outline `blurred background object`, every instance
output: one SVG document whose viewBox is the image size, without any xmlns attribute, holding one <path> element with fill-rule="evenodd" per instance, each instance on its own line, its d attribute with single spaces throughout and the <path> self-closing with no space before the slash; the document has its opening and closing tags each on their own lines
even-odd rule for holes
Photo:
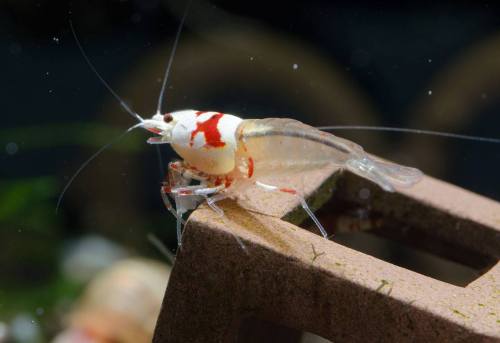
<svg viewBox="0 0 500 343">
<path fill-rule="evenodd" d="M 170 272 L 170 268 L 156 261 L 143 259 L 128 259 L 116 263 L 103 271 L 93 279 L 85 289 L 76 306 L 66 318 L 67 328 L 55 338 L 54 343 L 86 342 L 90 343 L 123 342 L 138 343 L 151 341 L 153 333 Z"/>
<path fill-rule="evenodd" d="M 0 3 L 0 24 L 2 107 L 0 189 L 0 321 L 8 324 L 24 314 L 34 318 L 42 339 L 59 332 L 59 320 L 81 292 L 85 282 L 99 270 L 128 255 L 165 259 L 146 237 L 151 233 L 172 249 L 176 244 L 173 218 L 165 211 L 158 193 L 166 162 L 176 157 L 169 147 L 161 147 L 161 162 L 155 149 L 145 143 L 148 135 L 135 130 L 91 163 L 69 189 L 56 216 L 56 198 L 75 170 L 102 145 L 112 140 L 133 123 L 86 65 L 68 28 L 70 18 L 87 52 L 101 74 L 130 106 L 146 117 L 154 112 L 165 65 L 185 1 L 150 0 L 106 1 L 7 1 Z M 399 126 L 485 136 L 500 137 L 500 92 L 499 7 L 488 2 L 461 4 L 450 1 L 412 4 L 334 1 L 295 1 L 271 6 L 265 1 L 242 2 L 193 0 L 183 31 L 166 94 L 166 110 L 192 108 L 233 113 L 247 118 L 281 116 L 292 117 L 312 125 L 372 125 Z M 498 145 L 423 136 L 382 132 L 340 131 L 336 134 L 358 142 L 370 152 L 421 169 L 426 173 L 497 200 L 500 196 L 497 178 L 500 168 L 500 150 Z"/>
<path fill-rule="evenodd" d="M 62 266 L 63 274 L 69 279 L 75 282 L 87 282 L 100 271 L 112 265 L 116 262 L 126 257 L 127 254 L 124 248 L 102 237 L 94 236 L 84 236 L 78 240 L 67 245 L 62 260 Z"/>
<path fill-rule="evenodd" d="M 0 343 L 4 343 L 7 342 L 8 334 L 8 327 L 6 323 L 0 322 Z"/>
<path fill-rule="evenodd" d="M 25 313 L 21 313 L 14 317 L 10 325 L 10 338 L 16 342 L 25 343 L 34 343 L 43 342 L 42 335 L 42 329 L 36 319 L 32 315 Z"/>
</svg>

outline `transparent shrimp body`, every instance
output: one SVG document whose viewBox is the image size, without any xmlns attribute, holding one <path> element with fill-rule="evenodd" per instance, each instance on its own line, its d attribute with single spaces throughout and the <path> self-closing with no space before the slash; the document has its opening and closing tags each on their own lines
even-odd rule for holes
<svg viewBox="0 0 500 343">
<path fill-rule="evenodd" d="M 283 118 L 276 118 L 245 120 L 233 115 L 216 112 L 186 110 L 154 116 L 144 122 L 144 128 L 161 136 L 149 140 L 150 143 L 169 143 L 178 154 L 182 157 L 183 161 L 170 163 L 168 177 L 162 190 L 162 195 L 167 209 L 177 217 L 177 232 L 180 243 L 182 216 L 186 211 L 196 208 L 199 203 L 206 200 L 209 206 L 222 216 L 223 212 L 215 203 L 223 198 L 236 196 L 241 187 L 256 186 L 265 191 L 285 192 L 298 197 L 302 206 L 316 224 L 323 236 L 327 237 L 327 232 L 309 208 L 300 191 L 262 182 L 266 176 L 278 176 L 292 171 L 301 172 L 328 165 L 348 170 L 374 182 L 387 191 L 392 191 L 399 186 L 407 187 L 419 181 L 423 173 L 416 169 L 374 159 L 365 152 L 359 145 L 291 119 Z M 169 195 L 175 201 L 175 208 L 170 204 Z"/>
<path fill-rule="evenodd" d="M 278 173 L 283 170 L 308 170 L 330 164 L 346 169 L 377 184 L 386 191 L 393 191 L 397 187 L 409 187 L 421 179 L 422 173 L 417 169 L 375 159 L 364 151 L 362 147 L 350 141 L 319 130 L 296 120 L 284 118 L 266 118 L 268 119 L 245 120 L 240 124 L 237 131 L 238 141 L 240 145 L 238 160 L 242 161 L 247 160 L 246 164 L 251 166 L 252 172 L 249 176 L 256 179 L 269 174 Z"/>
</svg>

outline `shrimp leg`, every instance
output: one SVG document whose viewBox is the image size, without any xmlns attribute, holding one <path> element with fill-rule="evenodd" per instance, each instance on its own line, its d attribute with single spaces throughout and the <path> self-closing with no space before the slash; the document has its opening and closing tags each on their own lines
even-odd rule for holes
<svg viewBox="0 0 500 343">
<path fill-rule="evenodd" d="M 184 222 L 182 218 L 182 213 L 178 207 L 174 208 L 169 198 L 172 193 L 172 189 L 177 187 L 178 184 L 184 184 L 189 181 L 182 179 L 182 174 L 176 176 L 177 168 L 176 162 L 169 163 L 167 175 L 165 180 L 163 184 L 160 189 L 161 196 L 164 204 L 166 208 L 176 219 L 176 229 L 178 242 L 178 246 L 180 249 L 181 243 L 182 225 Z M 177 199 L 174 197 L 175 202 L 177 203 Z"/>
<path fill-rule="evenodd" d="M 179 219 L 176 211 L 172 205 L 172 204 L 168 196 L 170 189 L 171 189 L 170 186 L 164 185 L 161 188 L 161 196 L 164 204 L 166 208 L 172 215 L 178 219 Z"/>
<path fill-rule="evenodd" d="M 225 198 L 227 196 L 218 194 L 211 197 L 207 196 L 221 191 L 221 187 L 208 187 L 204 185 L 177 187 L 170 188 L 172 187 L 165 185 L 161 187 L 161 195 L 165 206 L 169 212 L 175 216 L 179 220 L 183 221 L 179 216 L 179 210 L 182 214 L 189 210 L 194 208 L 187 207 L 183 205 L 179 206 L 181 202 L 180 199 L 190 197 L 197 203 L 199 202 L 201 196 L 206 199 L 209 206 L 216 212 L 221 215 L 225 213 L 214 203 Z M 175 210 L 169 199 L 169 195 L 173 197 L 176 204 Z"/>
<path fill-rule="evenodd" d="M 289 188 L 281 188 L 271 185 L 263 183 L 259 181 L 255 181 L 255 185 L 265 190 L 265 191 L 280 192 L 291 194 L 297 197 L 300 202 L 302 207 L 313 221 L 323 236 L 324 238 L 328 239 L 328 235 L 326 231 L 318 219 L 314 214 L 308 205 L 305 199 L 295 189 Z"/>
<path fill-rule="evenodd" d="M 206 196 L 206 200 L 209 207 L 221 217 L 224 216 L 224 211 L 218 206 L 217 206 L 216 202 L 220 201 L 228 197 L 225 193 L 219 193 L 210 197 Z"/>
<path fill-rule="evenodd" d="M 182 249 L 182 224 L 184 224 L 182 217 L 185 212 L 195 208 L 203 199 L 206 200 L 209 207 L 220 216 L 224 216 L 224 211 L 215 203 L 228 197 L 225 193 L 220 193 L 227 187 L 223 184 L 212 187 L 206 185 L 207 178 L 188 169 L 180 162 L 173 162 L 169 164 L 169 176 L 165 186 L 162 189 L 162 197 L 167 208 L 177 219 L 176 228 L 178 243 L 178 247 Z M 231 233 L 242 249 L 247 253 L 247 248 L 241 239 L 233 233 Z M 201 183 L 198 185 L 188 186 L 191 179 L 199 180 Z M 175 202 L 175 210 L 167 196 L 171 196 Z"/>
<path fill-rule="evenodd" d="M 218 207 L 215 202 L 223 199 L 225 195 L 219 192 L 226 188 L 223 184 L 213 187 L 206 185 L 207 177 L 192 170 L 180 161 L 169 163 L 168 174 L 166 180 L 161 188 L 161 193 L 163 201 L 166 207 L 177 219 L 176 228 L 178 243 L 179 248 L 182 244 L 182 224 L 185 223 L 182 217 L 184 213 L 197 207 L 200 202 L 207 199 L 207 204 L 217 213 L 222 216 L 224 214 L 223 210 Z M 193 179 L 201 182 L 199 185 L 188 185 Z M 170 200 L 168 196 L 172 197 L 175 203 L 175 210 Z"/>
<path fill-rule="evenodd" d="M 183 221 L 182 217 L 184 213 L 190 210 L 195 209 L 202 200 L 205 199 L 208 194 L 212 194 L 220 191 L 220 187 L 208 187 L 205 185 L 198 185 L 194 186 L 177 187 L 172 189 L 170 195 L 174 198 L 176 209 L 176 216 L 177 220 L 176 225 L 176 230 L 178 242 L 178 247 L 181 248 L 182 244 L 182 225 Z"/>
<path fill-rule="evenodd" d="M 171 194 L 171 190 L 178 187 L 180 185 L 184 185 L 189 181 L 182 177 L 182 173 L 178 171 L 181 166 L 181 162 L 175 161 L 168 164 L 168 169 L 167 174 L 160 190 L 161 196 L 164 204 L 167 210 L 175 217 L 182 222 L 182 220 L 179 216 L 177 212 L 174 208 L 168 196 Z"/>
<path fill-rule="evenodd" d="M 195 192 L 200 188 L 207 188 L 204 186 L 188 186 L 191 181 L 195 176 L 186 169 L 181 161 L 169 162 L 167 176 L 160 190 L 162 199 L 166 208 L 176 219 L 176 229 L 179 248 L 181 246 L 182 230 L 182 224 L 185 223 L 182 216 L 186 211 L 195 207 L 196 207 L 199 202 L 200 198 Z M 175 204 L 175 210 L 170 200 L 169 196 L 173 197 Z"/>
<path fill-rule="evenodd" d="M 202 198 L 206 200 L 211 209 L 219 215 L 224 217 L 224 211 L 218 206 L 215 203 L 227 197 L 227 195 L 219 192 L 225 188 L 225 186 L 221 185 L 214 187 L 208 187 L 204 185 L 198 185 L 196 186 L 179 187 L 174 189 L 173 188 L 171 193 L 176 201 L 177 227 L 178 247 L 181 248 L 182 244 L 182 227 L 181 222 L 183 213 L 190 209 L 194 209 L 198 204 Z M 247 253 L 246 246 L 238 236 L 231 232 L 231 233 L 242 249 Z M 212 196 L 208 195 L 215 194 Z"/>
<path fill-rule="evenodd" d="M 224 212 L 220 207 L 216 205 L 216 202 L 220 201 L 228 197 L 225 193 L 219 193 L 210 197 L 206 196 L 206 200 L 209 207 L 221 217 L 224 216 Z M 247 255 L 248 253 L 246 246 L 243 242 L 236 234 L 231 231 L 231 233 L 240 246 L 244 251 Z"/>
</svg>

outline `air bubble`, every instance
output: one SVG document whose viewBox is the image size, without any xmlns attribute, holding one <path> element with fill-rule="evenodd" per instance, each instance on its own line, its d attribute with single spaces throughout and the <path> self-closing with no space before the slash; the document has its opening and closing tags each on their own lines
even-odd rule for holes
<svg viewBox="0 0 500 343">
<path fill-rule="evenodd" d="M 21 53 L 22 52 L 22 48 L 20 44 L 16 43 L 12 43 L 9 47 L 9 52 L 13 55 L 17 55 Z"/>
<path fill-rule="evenodd" d="M 12 155 L 16 154 L 18 151 L 18 145 L 14 142 L 10 142 L 6 144 L 5 149 L 7 153 L 7 154 Z"/>
</svg>

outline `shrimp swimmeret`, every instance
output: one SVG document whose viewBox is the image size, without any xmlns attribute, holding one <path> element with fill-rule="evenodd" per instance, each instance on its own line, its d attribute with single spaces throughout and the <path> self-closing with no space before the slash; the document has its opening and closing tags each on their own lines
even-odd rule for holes
<svg viewBox="0 0 500 343">
<path fill-rule="evenodd" d="M 169 163 L 168 177 L 161 189 L 162 197 L 167 209 L 177 217 L 178 244 L 181 245 L 182 215 L 187 211 L 196 208 L 200 202 L 206 200 L 209 206 L 217 212 L 224 214 L 215 202 L 224 198 L 233 196 L 236 185 L 252 184 L 265 190 L 288 193 L 299 198 L 301 205 L 318 227 L 324 237 L 328 237 L 326 231 L 312 212 L 298 190 L 264 183 L 259 180 L 263 176 L 282 173 L 288 169 L 305 170 L 330 164 L 342 169 L 346 169 L 377 184 L 386 191 L 394 191 L 395 187 L 409 187 L 421 179 L 422 173 L 417 169 L 377 160 L 367 154 L 362 147 L 352 142 L 294 120 L 285 118 L 273 118 L 244 120 L 234 115 L 215 112 L 185 110 L 164 114 L 156 114 L 150 119 L 143 120 L 140 126 L 158 135 L 147 140 L 151 144 L 169 144 L 184 160 Z M 170 204 L 169 195 L 175 200 L 175 208 Z M 192 181 L 200 182 L 191 186 Z"/>
</svg>

